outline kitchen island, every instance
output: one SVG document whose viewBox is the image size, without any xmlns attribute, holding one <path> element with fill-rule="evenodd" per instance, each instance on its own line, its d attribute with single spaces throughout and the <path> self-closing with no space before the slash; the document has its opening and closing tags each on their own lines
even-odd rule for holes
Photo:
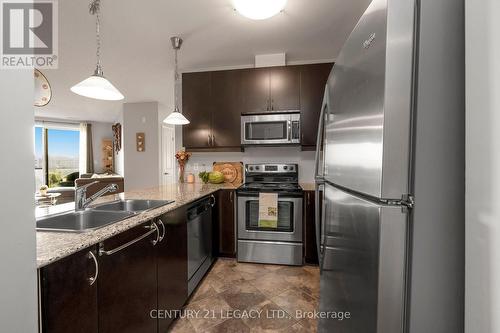
<svg viewBox="0 0 500 333">
<path fill-rule="evenodd" d="M 94 205 L 101 204 L 108 201 L 112 201 L 120 199 L 129 199 L 174 200 L 173 203 L 154 209 L 146 211 L 110 225 L 91 231 L 80 233 L 69 232 L 37 231 L 37 268 L 43 267 L 58 260 L 66 257 L 88 247 L 99 243 L 154 218 L 193 202 L 201 198 L 216 192 L 222 189 L 236 189 L 232 184 L 202 184 L 198 183 L 190 184 L 185 183 L 183 184 L 173 184 L 157 187 L 133 191 L 128 191 L 115 195 L 110 195 L 97 200 Z M 61 213 L 67 211 L 74 210 L 74 202 L 65 204 L 43 208 L 37 208 L 36 217 L 42 217 L 48 215 Z"/>
</svg>

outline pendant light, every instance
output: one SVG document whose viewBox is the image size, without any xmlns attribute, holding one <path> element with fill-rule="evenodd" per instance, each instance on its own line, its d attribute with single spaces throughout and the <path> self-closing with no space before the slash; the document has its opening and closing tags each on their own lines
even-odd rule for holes
<svg viewBox="0 0 500 333">
<path fill-rule="evenodd" d="M 104 76 L 100 60 L 100 50 L 101 46 L 100 29 L 100 0 L 92 0 L 89 7 L 90 14 L 96 16 L 96 35 L 97 49 L 96 53 L 97 61 L 96 68 L 93 75 L 77 84 L 71 87 L 71 91 L 79 95 L 95 99 L 104 100 L 121 100 L 125 98 Z"/>
<path fill-rule="evenodd" d="M 181 114 L 179 110 L 178 103 L 178 83 L 179 79 L 178 66 L 178 57 L 177 55 L 183 41 L 180 37 L 171 37 L 172 46 L 174 50 L 175 56 L 175 62 L 174 85 L 174 105 L 175 103 L 174 111 L 164 119 L 164 123 L 172 125 L 185 125 L 191 122 Z"/>
</svg>

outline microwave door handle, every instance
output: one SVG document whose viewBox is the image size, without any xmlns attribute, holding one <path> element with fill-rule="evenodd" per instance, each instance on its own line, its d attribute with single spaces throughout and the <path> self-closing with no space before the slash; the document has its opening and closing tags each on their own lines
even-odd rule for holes
<svg viewBox="0 0 500 333">
<path fill-rule="evenodd" d="M 322 141 L 324 130 L 324 125 L 325 111 L 328 106 L 328 90 L 326 85 L 325 88 L 324 96 L 321 108 L 319 122 L 318 127 L 316 147 L 315 157 L 314 174 L 314 179 L 317 181 L 323 181 L 323 173 L 319 171 L 320 150 L 321 152 L 323 142 Z"/>
<path fill-rule="evenodd" d="M 289 120 L 287 122 L 288 129 L 288 133 L 287 136 L 288 134 L 287 140 L 289 143 L 292 139 L 292 122 L 293 121 Z"/>
</svg>

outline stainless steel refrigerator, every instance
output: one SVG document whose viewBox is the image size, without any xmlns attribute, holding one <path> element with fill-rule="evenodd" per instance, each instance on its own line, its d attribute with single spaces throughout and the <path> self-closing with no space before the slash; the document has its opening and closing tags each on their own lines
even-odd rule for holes
<svg viewBox="0 0 500 333">
<path fill-rule="evenodd" d="M 316 159 L 316 225 L 321 275 L 319 332 L 378 333 L 405 332 L 463 332 L 464 173 L 463 28 L 463 2 L 455 0 L 373 0 L 349 37 L 337 58 L 326 87 L 319 126 Z"/>
</svg>

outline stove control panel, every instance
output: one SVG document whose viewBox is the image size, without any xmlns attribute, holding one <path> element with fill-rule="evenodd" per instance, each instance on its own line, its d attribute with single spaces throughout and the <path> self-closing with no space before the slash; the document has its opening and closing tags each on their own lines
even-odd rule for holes
<svg viewBox="0 0 500 333">
<path fill-rule="evenodd" d="M 298 169 L 298 165 L 296 164 L 247 164 L 245 170 L 246 173 L 260 173 L 264 174 L 269 173 L 297 173 Z"/>
</svg>

